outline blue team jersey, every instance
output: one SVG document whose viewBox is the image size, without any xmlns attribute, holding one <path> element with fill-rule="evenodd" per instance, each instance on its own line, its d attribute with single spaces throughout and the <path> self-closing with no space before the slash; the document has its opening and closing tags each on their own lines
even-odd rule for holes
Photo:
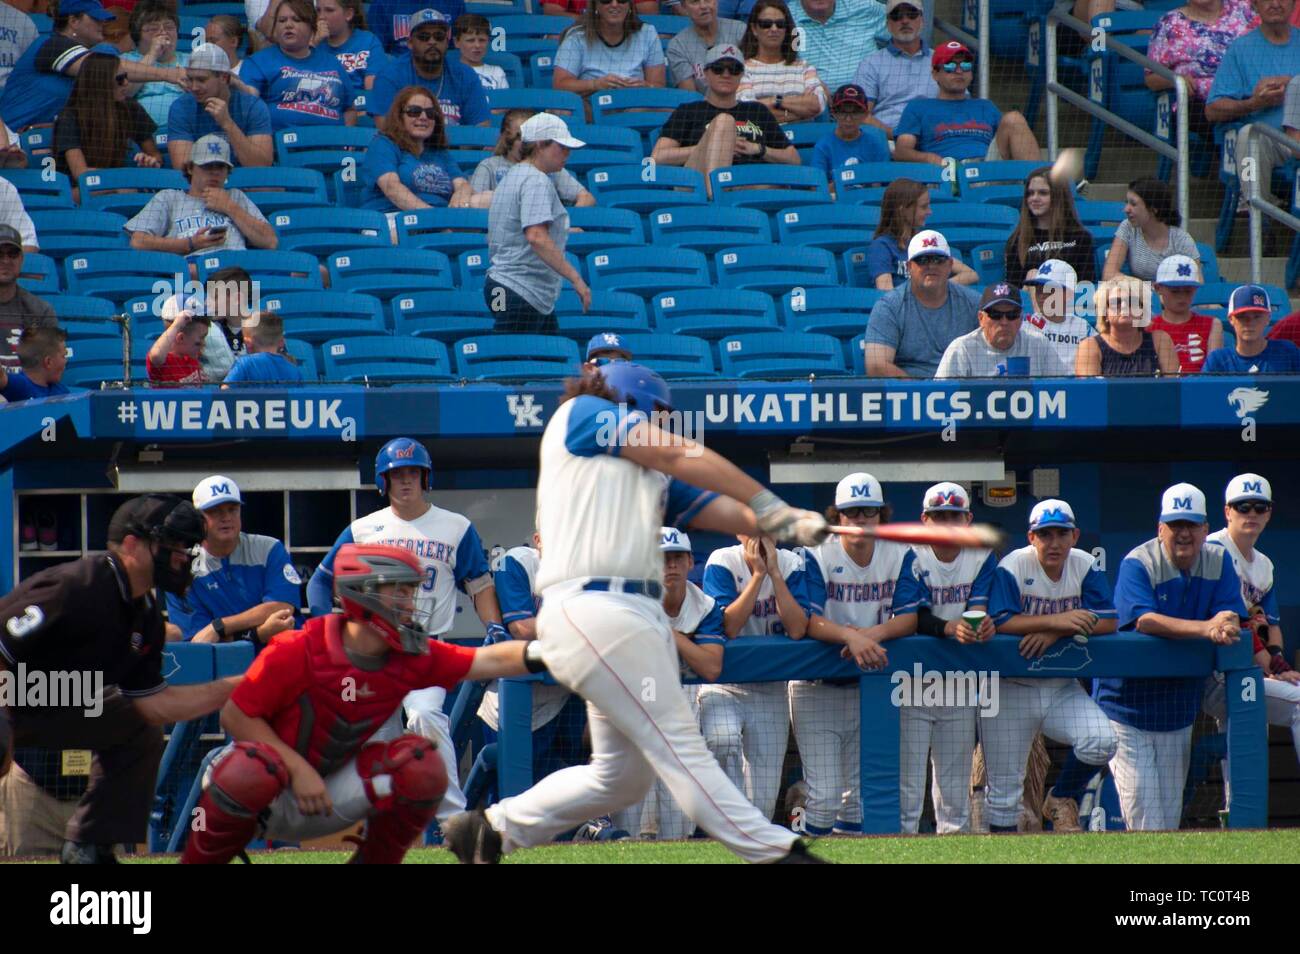
<svg viewBox="0 0 1300 954">
<path fill-rule="evenodd" d="M 743 548 L 738 545 L 715 550 L 709 557 L 703 577 L 703 591 L 724 609 L 736 600 L 751 574 L 744 560 Z M 752 614 L 738 635 L 785 635 L 786 631 L 780 615 L 770 578 L 765 578 L 761 584 L 755 599 Z M 781 574 L 792 596 L 806 615 L 812 615 L 814 606 L 808 592 L 806 561 L 803 555 L 790 550 L 777 550 Z"/>
<path fill-rule="evenodd" d="M 417 74 L 410 54 L 406 53 L 390 60 L 386 68 L 377 75 L 375 83 L 367 98 L 367 112 L 374 116 L 384 116 L 398 92 L 406 86 L 423 86 L 436 97 L 443 112 L 446 125 L 479 125 L 489 120 L 491 115 L 483 85 L 474 71 L 458 62 L 444 62 L 442 76 L 435 80 L 422 78 Z"/>
<path fill-rule="evenodd" d="M 39 38 L 28 47 L 15 63 L 0 97 L 0 116 L 11 130 L 20 131 L 29 125 L 53 122 L 66 103 L 75 81 L 69 70 L 74 64 L 92 51 L 74 40 L 59 33 L 45 38 Z M 101 45 L 95 48 L 96 52 L 110 52 L 115 56 L 121 56 L 117 49 Z"/>
<path fill-rule="evenodd" d="M 343 68 L 349 75 L 358 91 L 364 89 L 367 77 L 377 76 L 387 65 L 389 58 L 385 52 L 382 41 L 372 32 L 365 30 L 354 30 L 345 42 L 337 46 L 326 44 L 328 51 L 335 55 Z"/>
<path fill-rule="evenodd" d="M 1067 556 L 1059 580 L 1052 581 L 1043 569 L 1033 546 L 1026 546 L 1007 555 L 995 571 L 988 611 L 998 626 L 1017 615 L 1039 616 L 1052 615 L 1076 609 L 1088 610 L 1101 619 L 1115 619 L 1117 614 L 1109 584 L 1092 554 L 1073 548 Z"/>
<path fill-rule="evenodd" d="M 904 135 L 915 136 L 917 150 L 957 159 L 985 159 L 1002 114 L 990 100 L 971 98 L 960 100 L 943 100 L 936 98 L 914 99 L 907 104 L 894 131 L 896 139 Z"/>
<path fill-rule="evenodd" d="M 194 581 L 184 598 L 167 593 L 168 616 L 171 622 L 180 627 L 183 639 L 188 640 L 217 618 L 231 617 L 268 602 L 287 603 L 297 611 L 301 604 L 300 589 L 301 581 L 283 544 L 272 537 L 241 532 L 236 547 L 229 556 L 218 558 L 202 548 L 194 563 Z"/>
<path fill-rule="evenodd" d="M 534 581 L 540 556 L 539 551 L 531 547 L 516 547 L 507 552 L 499 569 L 493 573 L 498 602 L 504 624 L 523 621 L 535 617 L 540 601 L 534 592 Z"/>
<path fill-rule="evenodd" d="M 175 99 L 169 110 L 166 126 L 169 141 L 183 141 L 194 142 L 205 135 L 216 133 L 224 134 L 216 122 L 191 94 Z M 259 98 L 232 88 L 228 104 L 228 111 L 232 120 L 245 136 L 272 135 L 272 126 L 270 114 L 266 104 Z M 238 167 L 239 161 L 232 149 L 231 159 Z"/>
<path fill-rule="evenodd" d="M 314 47 L 306 57 L 298 59 L 287 56 L 276 46 L 264 49 L 243 61 L 239 79 L 255 89 L 270 109 L 272 127 L 276 130 L 290 126 L 343 125 L 345 111 L 351 108 L 356 91 L 352 81 L 335 56 L 322 47 Z"/>
</svg>

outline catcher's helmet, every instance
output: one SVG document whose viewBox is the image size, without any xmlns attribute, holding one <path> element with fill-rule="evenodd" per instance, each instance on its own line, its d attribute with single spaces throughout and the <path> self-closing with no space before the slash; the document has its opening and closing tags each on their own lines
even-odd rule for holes
<svg viewBox="0 0 1300 954">
<path fill-rule="evenodd" d="M 432 469 L 431 456 L 423 445 L 414 439 L 403 437 L 391 440 L 381 448 L 377 455 L 375 465 L 375 480 L 381 495 L 388 496 L 388 482 L 384 475 L 389 471 L 403 467 L 415 466 L 423 469 L 422 488 L 427 491 L 431 487 Z"/>
<path fill-rule="evenodd" d="M 601 367 L 598 372 L 620 401 L 650 416 L 656 411 L 672 411 L 672 397 L 668 385 L 656 372 L 642 365 L 625 361 L 614 361 Z"/>
<path fill-rule="evenodd" d="M 350 619 L 368 623 L 381 632 L 390 646 L 399 651 L 412 654 L 428 654 L 428 637 L 422 625 L 424 614 L 417 614 L 414 609 L 414 596 L 402 597 L 392 594 L 379 594 L 378 587 L 387 584 L 407 584 L 416 588 L 422 583 L 425 574 L 416 558 L 408 551 L 393 546 L 344 544 L 336 554 L 333 571 L 335 595 L 339 598 L 345 615 Z"/>
</svg>

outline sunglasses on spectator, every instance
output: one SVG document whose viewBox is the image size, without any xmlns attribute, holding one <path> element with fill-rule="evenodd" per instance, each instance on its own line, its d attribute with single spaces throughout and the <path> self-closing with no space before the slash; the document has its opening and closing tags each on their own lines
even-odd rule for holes
<svg viewBox="0 0 1300 954">
<path fill-rule="evenodd" d="M 116 74 L 115 79 L 117 85 L 121 86 L 127 84 L 129 78 L 127 72 L 121 72 Z"/>
<path fill-rule="evenodd" d="M 911 261 L 921 267 L 925 267 L 936 266 L 949 261 L 948 256 L 930 254 L 928 255 L 921 255 L 914 258 Z"/>
<path fill-rule="evenodd" d="M 17 259 L 23 256 L 23 249 L 10 245 L 5 246 L 0 246 L 0 258 L 9 259 Z"/>
<path fill-rule="evenodd" d="M 995 310 L 988 310 L 986 313 L 990 319 L 996 321 L 1009 320 L 1019 320 L 1023 314 L 1020 310 L 1012 309 L 999 309 Z"/>
<path fill-rule="evenodd" d="M 910 20 L 920 18 L 922 12 L 910 7 L 899 7 L 888 14 L 888 19 L 896 22 L 906 19 Z"/>
<path fill-rule="evenodd" d="M 761 29 L 775 29 L 779 28 L 784 29 L 788 26 L 785 20 L 758 19 L 755 24 Z"/>
<path fill-rule="evenodd" d="M 436 107 L 423 107 L 409 106 L 403 109 L 404 116 L 416 118 L 422 115 L 426 118 L 435 121 L 438 117 L 438 111 Z"/>
<path fill-rule="evenodd" d="M 448 35 L 448 31 L 444 28 L 427 28 L 418 30 L 411 34 L 411 38 L 424 42 L 441 42 L 447 39 Z"/>
<path fill-rule="evenodd" d="M 1241 501 L 1231 505 L 1232 509 L 1241 514 L 1246 514 L 1250 513 L 1259 514 L 1264 514 L 1270 512 L 1272 508 L 1272 503 L 1261 501 Z"/>
<path fill-rule="evenodd" d="M 973 60 L 959 60 L 957 61 L 952 61 L 942 64 L 941 68 L 943 72 L 950 73 L 955 73 L 959 71 L 966 73 L 973 72 L 974 64 Z"/>
<path fill-rule="evenodd" d="M 853 507 L 839 508 L 839 513 L 851 519 L 862 517 L 869 518 L 879 516 L 881 508 L 872 506 L 864 506 L 860 507 Z"/>
<path fill-rule="evenodd" d="M 715 64 L 708 67 L 709 72 L 718 75 L 725 75 L 738 76 L 742 75 L 744 71 L 744 66 L 737 64 Z"/>
</svg>

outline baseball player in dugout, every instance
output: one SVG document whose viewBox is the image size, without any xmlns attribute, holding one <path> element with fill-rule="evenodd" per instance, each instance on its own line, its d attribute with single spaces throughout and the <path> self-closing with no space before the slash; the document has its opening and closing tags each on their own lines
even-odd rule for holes
<svg viewBox="0 0 1300 954">
<path fill-rule="evenodd" d="M 18 705 L 0 708 L 0 776 L 8 770 L 10 752 L 15 745 L 63 749 L 89 749 L 93 754 L 89 785 L 67 827 L 61 861 L 75 864 L 114 863 L 114 845 L 144 842 L 163 743 L 161 725 L 198 718 L 222 707 L 240 677 L 184 687 L 169 686 L 161 673 L 164 636 L 161 602 L 154 589 L 182 597 L 190 584 L 195 550 L 204 538 L 204 520 L 192 505 L 174 496 L 150 495 L 126 501 L 112 516 L 107 532 L 108 552 L 57 565 L 27 578 L 0 601 L 0 665 L 24 677 L 43 672 L 49 685 L 93 684 L 75 704 Z"/>
</svg>

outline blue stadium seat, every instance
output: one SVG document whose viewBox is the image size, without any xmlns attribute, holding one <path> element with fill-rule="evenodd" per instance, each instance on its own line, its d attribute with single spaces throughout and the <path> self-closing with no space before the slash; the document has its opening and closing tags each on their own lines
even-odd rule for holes
<svg viewBox="0 0 1300 954">
<path fill-rule="evenodd" d="M 718 344 L 723 376 L 746 378 L 794 378 L 815 374 L 819 376 L 844 376 L 847 372 L 843 347 L 839 341 L 829 335 L 782 332 L 762 332 L 726 338 Z"/>
<path fill-rule="evenodd" d="M 927 227 L 939 229 L 955 253 L 960 251 L 960 256 L 963 261 L 969 258 L 973 249 L 979 245 L 988 244 L 1005 243 L 1011 230 L 1005 226 L 982 227 L 946 226 L 934 226 L 927 222 Z"/>
<path fill-rule="evenodd" d="M 330 177 L 329 182 L 328 194 L 332 197 L 333 203 L 337 208 L 350 210 L 361 208 L 364 198 L 364 188 L 356 169 L 339 169 Z"/>
<path fill-rule="evenodd" d="M 803 166 L 811 167 L 814 148 L 819 141 L 836 128 L 833 122 L 808 121 L 796 123 L 788 123 L 781 126 L 789 144 L 795 146 Z"/>
<path fill-rule="evenodd" d="M 507 78 L 507 82 L 511 88 L 522 88 L 526 87 L 525 76 L 521 59 L 512 53 L 501 51 L 496 51 L 489 49 L 484 53 L 483 64 L 501 67 Z M 446 60 L 450 62 L 461 62 L 461 57 L 459 49 L 452 48 L 447 51 Z"/>
<path fill-rule="evenodd" d="M 1202 272 L 1202 281 L 1207 284 L 1217 283 L 1223 280 L 1220 271 L 1214 247 L 1208 243 L 1197 242 Z"/>
<path fill-rule="evenodd" d="M 488 105 L 492 113 L 498 115 L 513 109 L 529 109 L 539 112 L 550 112 L 568 120 L 580 121 L 584 115 L 583 99 L 575 93 L 552 89 L 521 89 L 487 90 Z"/>
<path fill-rule="evenodd" d="M 423 291 L 394 297 L 390 304 L 395 334 L 436 339 L 448 344 L 468 336 L 492 333 L 495 322 L 480 291 Z"/>
<path fill-rule="evenodd" d="M 129 247 L 129 238 L 124 229 L 127 219 L 115 213 L 84 210 L 37 208 L 29 213 L 36 229 L 42 254 L 60 260 L 73 253 L 104 249 L 121 249 Z"/>
<path fill-rule="evenodd" d="M 375 298 L 365 295 L 334 291 L 296 292 L 270 296 L 262 300 L 261 305 L 264 310 L 277 313 L 284 319 L 285 335 L 314 345 L 342 336 L 388 335 L 389 331 L 385 323 L 380 302 Z"/>
<path fill-rule="evenodd" d="M 638 17 L 642 23 L 648 24 L 654 27 L 659 36 L 661 43 L 665 49 L 672 38 L 683 29 L 683 16 L 675 14 L 639 14 Z"/>
<path fill-rule="evenodd" d="M 591 252 L 619 245 L 641 245 L 646 242 L 641 217 L 634 212 L 624 209 L 601 208 L 597 206 L 569 209 L 570 228 L 583 231 L 571 231 L 566 241 L 566 250 L 577 255 L 584 255 Z"/>
<path fill-rule="evenodd" d="M 659 209 L 648 214 L 651 243 L 660 247 L 665 245 L 695 250 L 709 255 L 723 248 L 744 244 L 768 244 L 773 240 L 769 217 L 759 210 L 743 208 L 706 205 Z"/>
<path fill-rule="evenodd" d="M 857 246 L 845 250 L 840 256 L 841 276 L 844 282 L 851 287 L 874 290 L 875 286 L 869 277 L 867 269 L 867 246 Z"/>
<path fill-rule="evenodd" d="M 865 372 L 865 333 L 857 335 L 845 344 L 845 356 L 848 369 L 852 372 Z"/>
<path fill-rule="evenodd" d="M 593 335 L 604 332 L 624 334 L 649 332 L 650 328 L 644 301 L 638 296 L 621 292 L 593 291 L 589 309 L 584 312 L 577 294 L 567 287 L 561 293 L 554 309 L 560 333 L 574 339 L 583 349 Z"/>
<path fill-rule="evenodd" d="M 994 242 L 975 246 L 970 250 L 969 259 L 970 266 L 975 269 L 979 277 L 979 286 L 1005 281 L 1005 243 Z"/>
<path fill-rule="evenodd" d="M 1142 67 L 1108 50 L 1097 52 L 1089 47 L 1085 55 L 1089 71 L 1089 98 L 1142 129 L 1154 130 L 1156 118 L 1155 98 L 1144 82 L 1145 73 Z M 1150 36 L 1162 12 L 1149 10 L 1119 10 L 1094 16 L 1091 21 L 1093 29 L 1120 40 L 1142 55 L 1147 53 Z M 1096 179 L 1107 125 L 1094 116 L 1091 126 L 1083 173 L 1084 179 Z"/>
<path fill-rule="evenodd" d="M 1193 300 L 1193 306 L 1196 310 L 1224 320 L 1227 328 L 1227 304 L 1232 291 L 1242 283 L 1215 281 L 1207 282 L 1196 290 Z M 1268 292 L 1272 314 L 1270 325 L 1291 312 L 1290 300 L 1285 290 L 1277 286 L 1268 284 L 1261 286 Z"/>
<path fill-rule="evenodd" d="M 581 361 L 577 345 L 571 339 L 555 336 L 516 334 L 488 335 L 459 340 L 454 347 L 457 371 L 461 376 L 474 380 L 496 380 L 513 379 L 540 380 L 564 378 L 575 374 Z"/>
<path fill-rule="evenodd" d="M 303 252 L 322 257 L 346 249 L 374 247 L 391 248 L 391 231 L 384 213 L 373 210 L 350 210 L 345 214 L 329 207 L 308 207 L 277 212 L 267 217 L 279 236 L 278 250 Z"/>
<path fill-rule="evenodd" d="M 565 168 L 581 180 L 590 170 L 597 167 L 624 164 L 640 164 L 646 155 L 641 137 L 635 130 L 623 127 L 588 124 L 578 125 L 570 124 L 573 135 L 585 143 L 583 148 L 571 152 Z"/>
<path fill-rule="evenodd" d="M 551 88 L 553 81 L 555 49 L 538 51 L 532 54 L 528 61 L 527 71 L 528 75 L 528 81 L 527 85 L 533 88 Z"/>
<path fill-rule="evenodd" d="M 342 338 L 326 341 L 321 347 L 324 364 L 325 380 L 333 382 L 393 383 L 407 381 L 447 381 L 453 378 L 447 347 L 443 342 L 430 338 L 384 337 Z"/>
<path fill-rule="evenodd" d="M 457 258 L 456 275 L 456 286 L 463 290 L 480 290 L 484 287 L 486 270 L 490 267 L 490 260 L 488 251 L 486 247 L 461 253 Z"/>
<path fill-rule="evenodd" d="M 867 205 L 834 204 L 779 210 L 774 217 L 777 228 L 777 241 L 781 244 L 797 246 L 815 246 L 837 254 L 850 247 L 868 242 L 879 223 L 879 207 Z"/>
<path fill-rule="evenodd" d="M 862 163 L 837 167 L 832 174 L 839 202 L 880 204 L 887 186 L 897 179 L 907 178 L 929 186 L 932 202 L 951 201 L 955 199 L 953 184 L 944 180 L 944 170 L 940 167 L 923 163 L 882 162 L 878 163 Z"/>
<path fill-rule="evenodd" d="M 121 332 L 117 325 L 109 320 L 121 311 L 111 301 L 98 297 L 54 294 L 42 296 L 53 309 L 61 327 L 67 329 L 70 338 L 85 337 L 120 337 Z"/>
<path fill-rule="evenodd" d="M 212 273 L 227 267 L 242 267 L 258 285 L 261 296 L 271 296 L 293 292 L 319 290 L 323 285 L 318 261 L 315 256 L 305 252 L 254 250 L 224 250 L 196 257 L 199 280 L 205 282 Z"/>
<path fill-rule="evenodd" d="M 482 0 L 482 2 L 466 2 L 465 7 L 466 12 L 487 17 L 495 23 L 497 18 L 512 15 L 527 15 L 527 0 Z"/>
<path fill-rule="evenodd" d="M 68 176 L 62 173 L 55 172 L 48 174 L 42 169 L 0 169 L 0 176 L 13 184 L 21 196 L 24 207 L 29 213 L 37 209 L 75 209 L 71 188 L 71 182 Z"/>
<path fill-rule="evenodd" d="M 124 379 L 123 345 L 120 338 L 97 337 L 67 342 L 67 366 L 61 380 L 66 386 L 98 389 L 102 381 L 119 381 Z M 138 362 L 132 359 L 132 376 L 138 380 L 146 379 L 146 372 L 142 361 Z"/>
<path fill-rule="evenodd" d="M 638 166 L 615 166 L 592 170 L 588 175 L 588 188 L 600 206 L 607 208 L 625 208 L 643 215 L 652 211 L 679 206 L 695 206 L 708 204 L 704 177 L 697 171 L 685 168 L 658 164 L 651 171 Z"/>
<path fill-rule="evenodd" d="M 501 28 L 506 51 L 518 56 L 522 62 L 527 63 L 536 55 L 548 55 L 552 57 L 557 49 L 559 36 L 569 27 L 573 25 L 573 21 L 568 17 L 537 14 L 524 14 L 491 17 L 494 32 Z"/>
<path fill-rule="evenodd" d="M 39 168 L 44 158 L 53 155 L 53 126 L 49 125 L 32 126 L 19 134 L 19 145 L 28 158 L 28 166 L 33 169 Z"/>
<path fill-rule="evenodd" d="M 398 294 L 433 288 L 452 288 L 454 284 L 452 266 L 447 256 L 431 250 L 370 248 L 348 250 L 332 254 L 327 261 L 332 290 L 371 295 L 387 300 Z"/>
<path fill-rule="evenodd" d="M 176 51 L 188 55 L 192 50 L 193 46 L 204 42 L 205 32 L 204 28 L 208 18 L 192 14 L 191 10 L 182 10 L 180 13 Z"/>
<path fill-rule="evenodd" d="M 430 208 L 413 211 L 402 212 L 397 215 L 397 227 L 398 243 L 400 247 L 434 249 L 450 257 L 458 256 L 461 252 L 487 245 L 488 211 L 476 209 Z"/>
<path fill-rule="evenodd" d="M 320 381 L 320 373 L 314 347 L 311 343 L 296 339 L 285 338 L 285 351 L 297 364 L 305 382 L 314 383 Z"/>
<path fill-rule="evenodd" d="M 725 288 L 751 289 L 765 292 L 775 297 L 785 294 L 795 287 L 840 284 L 834 255 L 824 249 L 812 247 L 786 247 L 778 245 L 742 246 L 719 250 L 714 257 L 718 284 Z"/>
<path fill-rule="evenodd" d="M 616 248 L 589 254 L 586 260 L 588 280 L 592 288 L 627 292 L 647 298 L 667 288 L 710 287 L 711 283 L 707 260 L 701 253 L 687 249 L 660 249 L 645 246 Z"/>
<path fill-rule="evenodd" d="M 330 204 L 325 180 L 322 174 L 314 169 L 283 167 L 239 167 L 230 172 L 226 187 L 243 191 L 264 216 L 269 217 L 274 213 L 282 210 L 312 206 L 326 206 Z"/>
<path fill-rule="evenodd" d="M 1019 221 L 1019 211 L 1002 205 L 978 203 L 964 199 L 958 202 L 935 205 L 926 221 L 926 229 L 934 229 L 946 233 L 946 229 L 950 227 L 983 228 L 1003 228 L 1008 237 Z"/>
<path fill-rule="evenodd" d="M 757 291 L 706 288 L 702 289 L 675 289 L 654 296 L 651 300 L 657 332 L 689 335 L 711 341 L 715 341 L 728 336 L 767 329 L 779 330 L 773 301 L 767 294 Z"/>
<path fill-rule="evenodd" d="M 1076 212 L 1080 221 L 1085 227 L 1094 225 L 1117 226 L 1125 221 L 1124 202 L 1088 200 L 1076 198 L 1075 203 Z"/>
<path fill-rule="evenodd" d="M 334 174 L 344 168 L 359 168 L 364 159 L 365 151 L 377 132 L 373 127 L 321 126 L 295 126 L 279 130 L 275 135 L 276 165 L 316 169 L 332 184 Z M 330 196 L 331 200 L 336 200 L 338 196 Z"/>
<path fill-rule="evenodd" d="M 869 320 L 870 309 L 887 293 L 872 289 L 815 286 L 804 289 L 801 293 L 791 292 L 781 297 L 781 315 L 786 329 L 792 332 L 827 334 L 842 338 L 861 333 Z"/>
<path fill-rule="evenodd" d="M 60 290 L 58 263 L 50 256 L 37 253 L 28 253 L 24 256 L 22 270 L 17 278 L 19 286 L 38 296 L 59 294 Z"/>
<path fill-rule="evenodd" d="M 668 380 L 676 380 L 717 377 L 711 347 L 707 341 L 689 336 L 658 333 L 623 335 L 623 342 L 632 352 L 636 361 L 654 370 Z"/>
<path fill-rule="evenodd" d="M 1000 205 L 1012 205 L 1018 210 L 1024 195 L 1025 181 L 1032 171 L 1043 167 L 1044 163 L 1038 161 L 1018 160 L 970 162 L 960 168 L 960 196 L 963 201 Z"/>
<path fill-rule="evenodd" d="M 150 291 L 160 282 L 170 287 L 174 286 L 179 275 L 184 282 L 188 276 L 188 262 L 184 257 L 170 253 L 124 250 L 120 251 L 100 251 L 69 256 L 64 263 L 68 293 L 104 297 L 118 303 Z"/>
<path fill-rule="evenodd" d="M 140 211 L 157 192 L 167 189 L 188 190 L 188 182 L 180 172 L 170 169 L 123 168 L 99 169 L 83 173 L 78 180 L 81 208 L 117 213 L 130 218 Z"/>
<path fill-rule="evenodd" d="M 826 178 L 821 170 L 811 167 L 753 163 L 714 170 L 709 176 L 715 204 L 757 209 L 769 213 L 789 207 L 830 203 L 832 199 Z"/>
<path fill-rule="evenodd" d="M 599 91 L 590 97 L 593 122 L 597 124 L 630 127 L 641 135 L 648 154 L 655 144 L 646 140 L 650 134 L 661 127 L 671 113 L 681 104 L 702 100 L 702 96 L 698 92 L 671 88 L 627 88 Z"/>
<path fill-rule="evenodd" d="M 492 156 L 499 136 L 499 129 L 488 127 L 455 125 L 447 127 L 448 151 L 460 167 L 466 178 L 471 178 L 479 162 Z"/>
</svg>

